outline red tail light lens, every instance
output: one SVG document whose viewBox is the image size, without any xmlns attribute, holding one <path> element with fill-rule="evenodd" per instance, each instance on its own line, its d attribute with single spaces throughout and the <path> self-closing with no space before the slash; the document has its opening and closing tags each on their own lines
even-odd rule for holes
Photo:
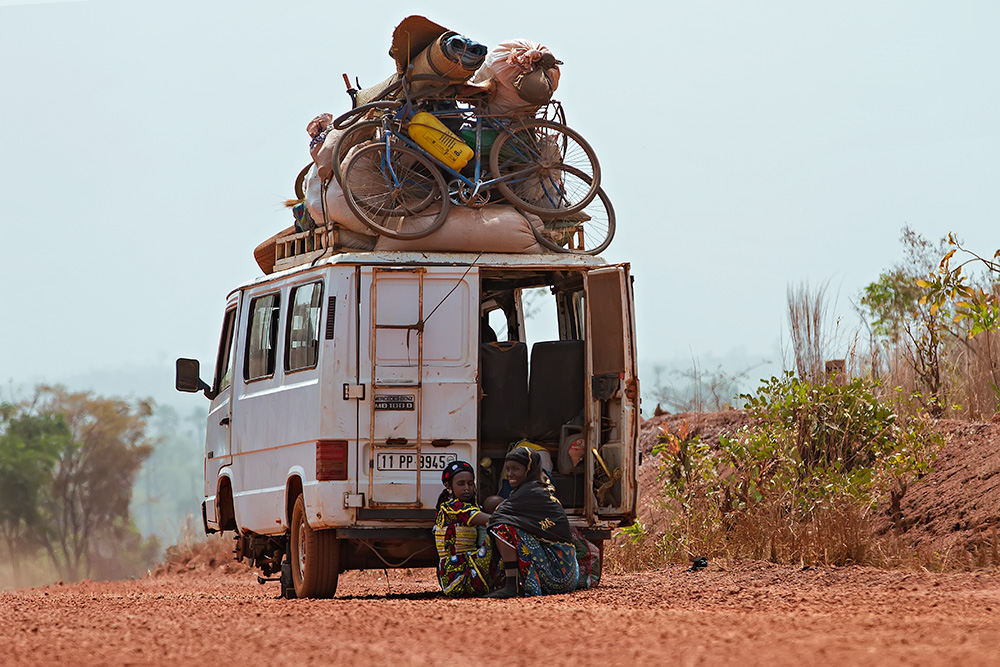
<svg viewBox="0 0 1000 667">
<path fill-rule="evenodd" d="M 344 440 L 321 440 L 316 442 L 316 477 L 317 481 L 348 480 L 348 442 Z"/>
</svg>

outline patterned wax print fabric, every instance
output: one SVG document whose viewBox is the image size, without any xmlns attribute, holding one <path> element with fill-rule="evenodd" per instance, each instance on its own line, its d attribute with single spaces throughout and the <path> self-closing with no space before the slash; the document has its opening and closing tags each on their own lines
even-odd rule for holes
<svg viewBox="0 0 1000 667">
<path fill-rule="evenodd" d="M 439 557 L 437 572 L 440 585 L 445 595 L 457 597 L 483 595 L 490 592 L 497 578 L 497 565 L 493 556 L 492 543 L 487 538 L 481 546 L 477 542 L 478 533 L 477 528 L 468 524 L 472 518 L 481 511 L 476 505 L 455 499 L 451 499 L 442 503 L 438 510 L 434 534 Z"/>
<path fill-rule="evenodd" d="M 523 584 L 523 595 L 528 596 L 573 592 L 577 587 L 579 574 L 576 547 L 571 543 L 552 542 L 538 538 L 524 530 L 508 524 L 500 524 L 490 528 L 491 533 L 516 549 L 520 577 Z"/>
<path fill-rule="evenodd" d="M 600 549 L 597 545 L 586 539 L 578 528 L 571 526 L 571 534 L 576 553 L 579 575 L 577 590 L 593 588 L 599 585 L 602 570 L 601 565 Z"/>
</svg>

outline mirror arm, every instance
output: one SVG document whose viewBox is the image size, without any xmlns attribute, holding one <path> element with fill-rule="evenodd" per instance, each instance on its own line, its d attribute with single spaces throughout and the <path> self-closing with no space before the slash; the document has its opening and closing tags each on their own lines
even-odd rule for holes
<svg viewBox="0 0 1000 667">
<path fill-rule="evenodd" d="M 205 397 L 211 400 L 215 398 L 217 394 L 213 392 L 212 387 L 199 378 L 198 383 L 198 390 L 203 391 Z"/>
</svg>

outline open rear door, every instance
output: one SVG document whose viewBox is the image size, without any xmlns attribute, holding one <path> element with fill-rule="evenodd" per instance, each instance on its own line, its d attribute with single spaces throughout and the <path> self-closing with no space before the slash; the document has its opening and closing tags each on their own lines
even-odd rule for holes
<svg viewBox="0 0 1000 667">
<path fill-rule="evenodd" d="M 637 489 L 638 391 L 636 372 L 634 331 L 634 316 L 629 265 L 623 264 L 589 271 L 586 275 L 588 377 L 588 456 L 594 465 L 588 466 L 590 478 L 588 488 L 593 488 L 592 507 L 603 518 L 631 518 L 635 513 Z"/>
</svg>

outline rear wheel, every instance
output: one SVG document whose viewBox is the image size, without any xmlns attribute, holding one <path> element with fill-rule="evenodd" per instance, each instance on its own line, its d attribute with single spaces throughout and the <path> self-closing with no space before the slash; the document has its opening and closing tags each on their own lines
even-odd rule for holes
<svg viewBox="0 0 1000 667">
<path fill-rule="evenodd" d="M 549 219 L 580 211 L 596 197 L 600 182 L 600 168 L 595 152 L 580 135 L 566 126 L 543 119 L 515 119 L 500 135 L 494 143 L 490 155 L 490 164 L 493 178 L 500 179 L 495 186 L 505 198 L 517 207 L 545 219 Z"/>
<path fill-rule="evenodd" d="M 610 244 L 616 230 L 615 213 L 611 201 L 602 188 L 598 188 L 597 195 L 583 210 L 544 221 L 542 230 L 532 226 L 533 233 L 540 244 L 554 251 L 588 255 L 596 255 L 605 250 Z M 578 175 L 589 183 L 591 179 Z"/>
<path fill-rule="evenodd" d="M 296 598 L 330 598 L 336 593 L 340 567 L 339 550 L 339 543 L 334 532 L 330 530 L 314 530 L 308 525 L 303 497 L 299 495 L 294 504 L 291 520 L 291 532 L 289 542 L 289 555 L 292 582 Z"/>
</svg>

